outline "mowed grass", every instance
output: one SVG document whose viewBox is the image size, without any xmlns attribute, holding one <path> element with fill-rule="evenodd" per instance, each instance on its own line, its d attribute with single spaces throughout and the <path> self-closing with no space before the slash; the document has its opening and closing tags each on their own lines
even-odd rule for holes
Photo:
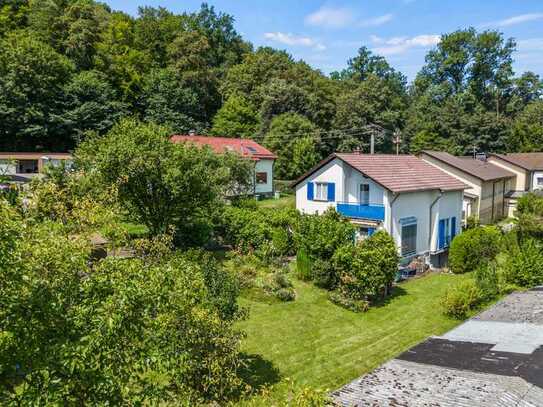
<svg viewBox="0 0 543 407">
<path fill-rule="evenodd" d="M 280 199 L 269 198 L 261 201 L 257 201 L 257 206 L 264 208 L 274 208 L 278 209 L 289 208 L 295 208 L 295 195 L 288 195 L 278 198 Z"/>
<path fill-rule="evenodd" d="M 255 382 L 273 385 L 271 392 L 274 399 L 281 400 L 288 393 L 287 378 L 293 381 L 296 386 L 307 386 L 324 390 L 333 390 L 368 372 L 431 335 L 441 335 L 461 322 L 447 317 L 441 313 L 440 300 L 447 287 L 468 277 L 436 273 L 401 284 L 385 303 L 362 314 L 356 314 L 332 304 L 327 298 L 327 292 L 302 281 L 293 281 L 298 295 L 296 301 L 289 303 L 264 303 L 241 297 L 241 304 L 249 308 L 250 316 L 239 325 L 247 334 L 243 348 L 247 354 L 259 360 L 251 372 Z"/>
</svg>

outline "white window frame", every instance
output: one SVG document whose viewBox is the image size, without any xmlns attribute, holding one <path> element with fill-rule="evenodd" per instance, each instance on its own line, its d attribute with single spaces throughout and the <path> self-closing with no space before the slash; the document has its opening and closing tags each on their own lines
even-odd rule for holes
<svg viewBox="0 0 543 407">
<path fill-rule="evenodd" d="M 328 199 L 328 183 L 326 182 L 315 182 L 314 193 L 314 200 L 319 201 L 327 201 Z"/>
<path fill-rule="evenodd" d="M 536 185 L 538 186 L 542 186 L 543 188 L 543 177 L 537 177 L 536 180 Z"/>
</svg>

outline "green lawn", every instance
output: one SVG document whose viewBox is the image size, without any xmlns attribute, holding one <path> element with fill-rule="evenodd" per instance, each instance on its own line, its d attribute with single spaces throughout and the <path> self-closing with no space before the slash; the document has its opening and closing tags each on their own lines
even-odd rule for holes
<svg viewBox="0 0 543 407">
<path fill-rule="evenodd" d="M 295 195 L 288 195 L 282 197 L 278 199 L 270 198 L 260 201 L 256 202 L 259 207 L 268 208 L 275 208 L 280 209 L 290 207 L 295 208 Z"/>
<path fill-rule="evenodd" d="M 310 284 L 298 281 L 294 282 L 298 297 L 294 303 L 264 303 L 242 297 L 240 302 L 250 310 L 250 318 L 239 325 L 248 334 L 244 344 L 244 351 L 255 358 L 252 373 L 254 381 L 269 385 L 275 383 L 272 393 L 273 397 L 283 398 L 287 392 L 286 379 L 291 378 L 297 385 L 333 390 L 367 372 L 431 335 L 439 335 L 449 330 L 460 322 L 442 315 L 439 303 L 446 287 L 468 277 L 442 274 L 434 274 L 399 285 L 393 296 L 386 303 L 363 314 L 356 314 L 334 305 L 327 300 L 327 292 L 316 288 Z"/>
</svg>

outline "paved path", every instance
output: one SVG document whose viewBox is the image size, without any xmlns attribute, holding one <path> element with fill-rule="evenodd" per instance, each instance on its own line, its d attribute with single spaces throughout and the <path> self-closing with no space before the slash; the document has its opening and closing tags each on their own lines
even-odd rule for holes
<svg viewBox="0 0 543 407">
<path fill-rule="evenodd" d="M 525 292 L 512 294 L 487 310 L 440 337 L 433 337 L 412 348 L 369 374 L 354 381 L 333 393 L 332 397 L 338 406 L 437 406 L 448 407 L 499 406 L 538 407 L 543 406 L 543 288 Z"/>
</svg>

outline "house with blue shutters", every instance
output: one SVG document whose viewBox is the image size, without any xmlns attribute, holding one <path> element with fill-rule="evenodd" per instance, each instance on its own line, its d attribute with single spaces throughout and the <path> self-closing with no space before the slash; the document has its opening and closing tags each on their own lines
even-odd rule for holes
<svg viewBox="0 0 543 407">
<path fill-rule="evenodd" d="M 392 236 L 397 244 L 399 253 L 405 261 L 422 255 L 430 266 L 441 267 L 446 259 L 446 253 L 451 241 L 461 230 L 463 192 L 468 186 L 456 178 L 416 157 L 409 155 L 388 155 L 351 153 L 335 153 L 319 163 L 293 183 L 296 193 L 296 208 L 306 214 L 319 214 L 332 207 L 351 221 L 357 227 L 357 238 L 363 239 L 378 230 L 385 230 Z"/>
</svg>

